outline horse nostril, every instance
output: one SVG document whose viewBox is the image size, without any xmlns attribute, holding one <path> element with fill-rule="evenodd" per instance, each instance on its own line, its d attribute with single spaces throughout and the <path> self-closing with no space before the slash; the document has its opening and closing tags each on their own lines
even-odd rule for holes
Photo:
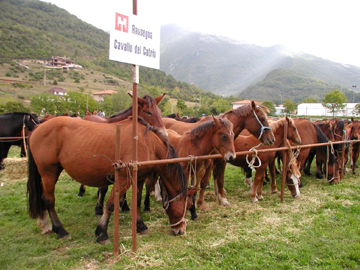
<svg viewBox="0 0 360 270">
<path fill-rule="evenodd" d="M 228 159 L 228 162 L 230 162 L 234 161 L 234 157 L 233 156 L 229 156 L 231 157 Z"/>
</svg>

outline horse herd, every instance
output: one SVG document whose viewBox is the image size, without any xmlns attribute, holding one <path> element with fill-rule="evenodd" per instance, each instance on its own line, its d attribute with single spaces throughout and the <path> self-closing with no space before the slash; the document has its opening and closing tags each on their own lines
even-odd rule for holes
<svg viewBox="0 0 360 270">
<path fill-rule="evenodd" d="M 256 153 L 261 149 L 276 148 L 288 145 L 306 145 L 327 142 L 342 141 L 344 137 L 353 140 L 358 139 L 359 122 L 353 120 L 349 124 L 340 119 L 312 122 L 306 119 L 293 119 L 286 117 L 278 119 L 269 119 L 265 109 L 252 101 L 247 105 L 226 112 L 218 116 L 211 116 L 193 119 L 183 119 L 162 117 L 158 105 L 165 95 L 155 98 L 148 96 L 138 99 L 138 161 L 159 160 L 181 157 L 194 157 L 213 154 L 220 154 L 222 158 L 210 159 L 192 159 L 188 162 L 172 163 L 138 167 L 137 232 L 142 233 L 148 230 L 142 219 L 140 210 L 142 189 L 146 185 L 145 210 L 150 210 L 149 199 L 150 191 L 157 187 L 164 208 L 169 218 L 171 229 L 174 235 L 186 233 L 186 213 L 190 209 L 192 219 L 197 219 L 195 205 L 202 210 L 206 209 L 204 194 L 212 173 L 214 181 L 214 189 L 218 203 L 224 206 L 229 205 L 224 192 L 225 168 L 227 163 L 243 168 L 246 174 L 245 184 L 249 185 L 251 202 L 257 202 L 263 198 L 262 189 L 268 168 L 270 173 L 272 193 L 277 193 L 276 180 L 276 161 L 288 160 L 286 183 L 293 197 L 300 197 L 301 173 L 309 174 L 312 160 L 316 158 L 316 176 L 322 178 L 324 174 L 329 183 L 338 183 L 340 178 L 340 170 L 346 163 L 350 147 L 351 168 L 354 174 L 359 153 L 359 143 L 333 144 L 315 147 L 275 152 L 276 151 Z M 69 233 L 64 228 L 55 209 L 55 185 L 63 169 L 82 185 L 80 190 L 82 195 L 86 185 L 98 188 L 98 196 L 96 214 L 102 214 L 96 228 L 97 241 L 101 243 L 108 240 L 107 228 L 111 214 L 114 209 L 114 191 L 112 190 L 104 206 L 103 201 L 109 185 L 113 184 L 115 176 L 114 168 L 116 123 L 121 123 L 120 156 L 122 167 L 119 174 L 120 194 L 123 210 L 127 207 L 125 196 L 127 190 L 131 185 L 130 170 L 132 159 L 131 155 L 133 120 L 131 119 L 132 107 L 108 118 L 91 115 L 81 119 L 69 117 L 54 117 L 41 123 L 35 114 L 21 113 L 12 113 L 0 115 L 1 132 L 0 137 L 14 137 L 29 133 L 28 144 L 28 179 L 27 188 L 29 213 L 32 218 L 37 218 L 43 234 L 51 232 L 57 233 L 59 238 L 67 237 Z M 13 141 L 5 140 L 0 142 L 1 165 L 11 145 L 21 145 L 22 141 Z M 252 154 L 236 156 L 236 152 L 253 150 Z M 344 147 L 346 152 L 344 165 L 339 161 Z M 254 182 L 251 177 L 253 169 L 255 172 Z M 197 202 L 194 195 L 199 192 Z M 284 131 L 287 137 L 284 141 Z"/>
</svg>

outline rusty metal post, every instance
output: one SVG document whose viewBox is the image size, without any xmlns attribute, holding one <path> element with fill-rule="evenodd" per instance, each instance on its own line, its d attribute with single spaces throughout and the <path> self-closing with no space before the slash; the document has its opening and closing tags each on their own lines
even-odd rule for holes
<svg viewBox="0 0 360 270">
<path fill-rule="evenodd" d="M 283 150 L 283 171 L 282 175 L 281 192 L 281 202 L 283 202 L 284 198 L 284 191 L 287 174 L 287 168 L 288 166 L 287 161 L 288 163 L 287 156 L 287 150 Z M 287 127 L 288 123 L 286 121 L 284 124 L 284 134 L 283 147 L 286 147 L 287 145 Z"/>
<path fill-rule="evenodd" d="M 138 100 L 137 85 L 139 76 L 138 71 L 138 66 L 133 65 L 133 106 L 132 110 L 133 122 L 133 133 L 132 154 L 134 166 L 133 170 L 132 195 L 132 249 L 135 253 L 137 249 L 136 232 L 137 233 L 136 227 L 137 211 L 137 191 L 138 161 L 138 128 L 137 124 L 138 112 Z M 137 0 L 133 0 L 133 14 L 137 16 Z"/>
<path fill-rule="evenodd" d="M 115 169 L 115 180 L 113 188 L 114 188 L 114 235 L 113 246 L 114 244 L 113 250 L 114 248 L 114 257 L 118 256 L 119 252 L 119 206 L 120 184 L 120 169 L 116 168 L 118 169 Z M 121 148 L 120 141 L 120 129 L 121 125 L 117 123 L 116 128 L 116 133 L 115 154 L 115 162 L 118 162 L 120 159 Z"/>
</svg>

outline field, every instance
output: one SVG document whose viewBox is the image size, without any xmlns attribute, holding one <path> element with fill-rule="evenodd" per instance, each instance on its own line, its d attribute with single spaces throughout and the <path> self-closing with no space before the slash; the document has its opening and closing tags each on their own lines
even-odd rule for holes
<svg viewBox="0 0 360 270">
<path fill-rule="evenodd" d="M 212 188 L 207 191 L 205 199 L 210 211 L 199 213 L 199 221 L 188 221 L 186 236 L 172 236 L 169 223 L 160 204 L 151 199 L 152 212 L 143 214 L 144 221 L 149 228 L 149 234 L 136 236 L 138 248 L 136 253 L 131 252 L 131 213 L 120 213 L 120 255 L 114 259 L 112 240 L 113 222 L 109 224 L 110 244 L 102 245 L 96 243 L 94 231 L 99 218 L 94 216 L 96 193 L 95 188 L 87 188 L 85 196 L 81 198 L 77 196 L 79 185 L 65 173 L 58 182 L 56 192 L 56 209 L 64 226 L 73 237 L 69 240 L 57 240 L 55 234 L 41 236 L 35 220 L 30 219 L 27 212 L 26 189 L 26 182 L 7 179 L 0 172 L 0 244 L 1 248 L 0 263 L 2 269 L 179 269 L 360 269 L 360 189 L 358 175 L 353 176 L 349 172 L 338 185 L 328 185 L 325 180 L 319 180 L 314 177 L 302 177 L 301 197 L 293 199 L 286 188 L 284 202 L 280 202 L 279 194 L 270 194 L 268 184 L 264 188 L 264 200 L 257 204 L 251 203 L 248 189 L 245 185 L 243 173 L 238 168 L 227 165 L 225 187 L 231 207 L 225 208 L 217 205 Z M 11 148 L 11 155 L 18 155 L 18 148 Z M 278 189 L 282 178 L 278 175 Z"/>
</svg>

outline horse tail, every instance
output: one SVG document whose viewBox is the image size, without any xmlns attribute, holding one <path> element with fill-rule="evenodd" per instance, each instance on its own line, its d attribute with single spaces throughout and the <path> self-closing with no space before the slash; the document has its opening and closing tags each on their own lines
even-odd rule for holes
<svg viewBox="0 0 360 270">
<path fill-rule="evenodd" d="M 39 217 L 42 217 L 43 213 L 46 209 L 45 205 L 42 199 L 42 195 L 43 191 L 41 177 L 38 171 L 38 169 L 30 149 L 29 147 L 28 156 L 28 180 L 27 184 L 28 206 L 28 210 L 31 217 L 35 219 Z"/>
</svg>

